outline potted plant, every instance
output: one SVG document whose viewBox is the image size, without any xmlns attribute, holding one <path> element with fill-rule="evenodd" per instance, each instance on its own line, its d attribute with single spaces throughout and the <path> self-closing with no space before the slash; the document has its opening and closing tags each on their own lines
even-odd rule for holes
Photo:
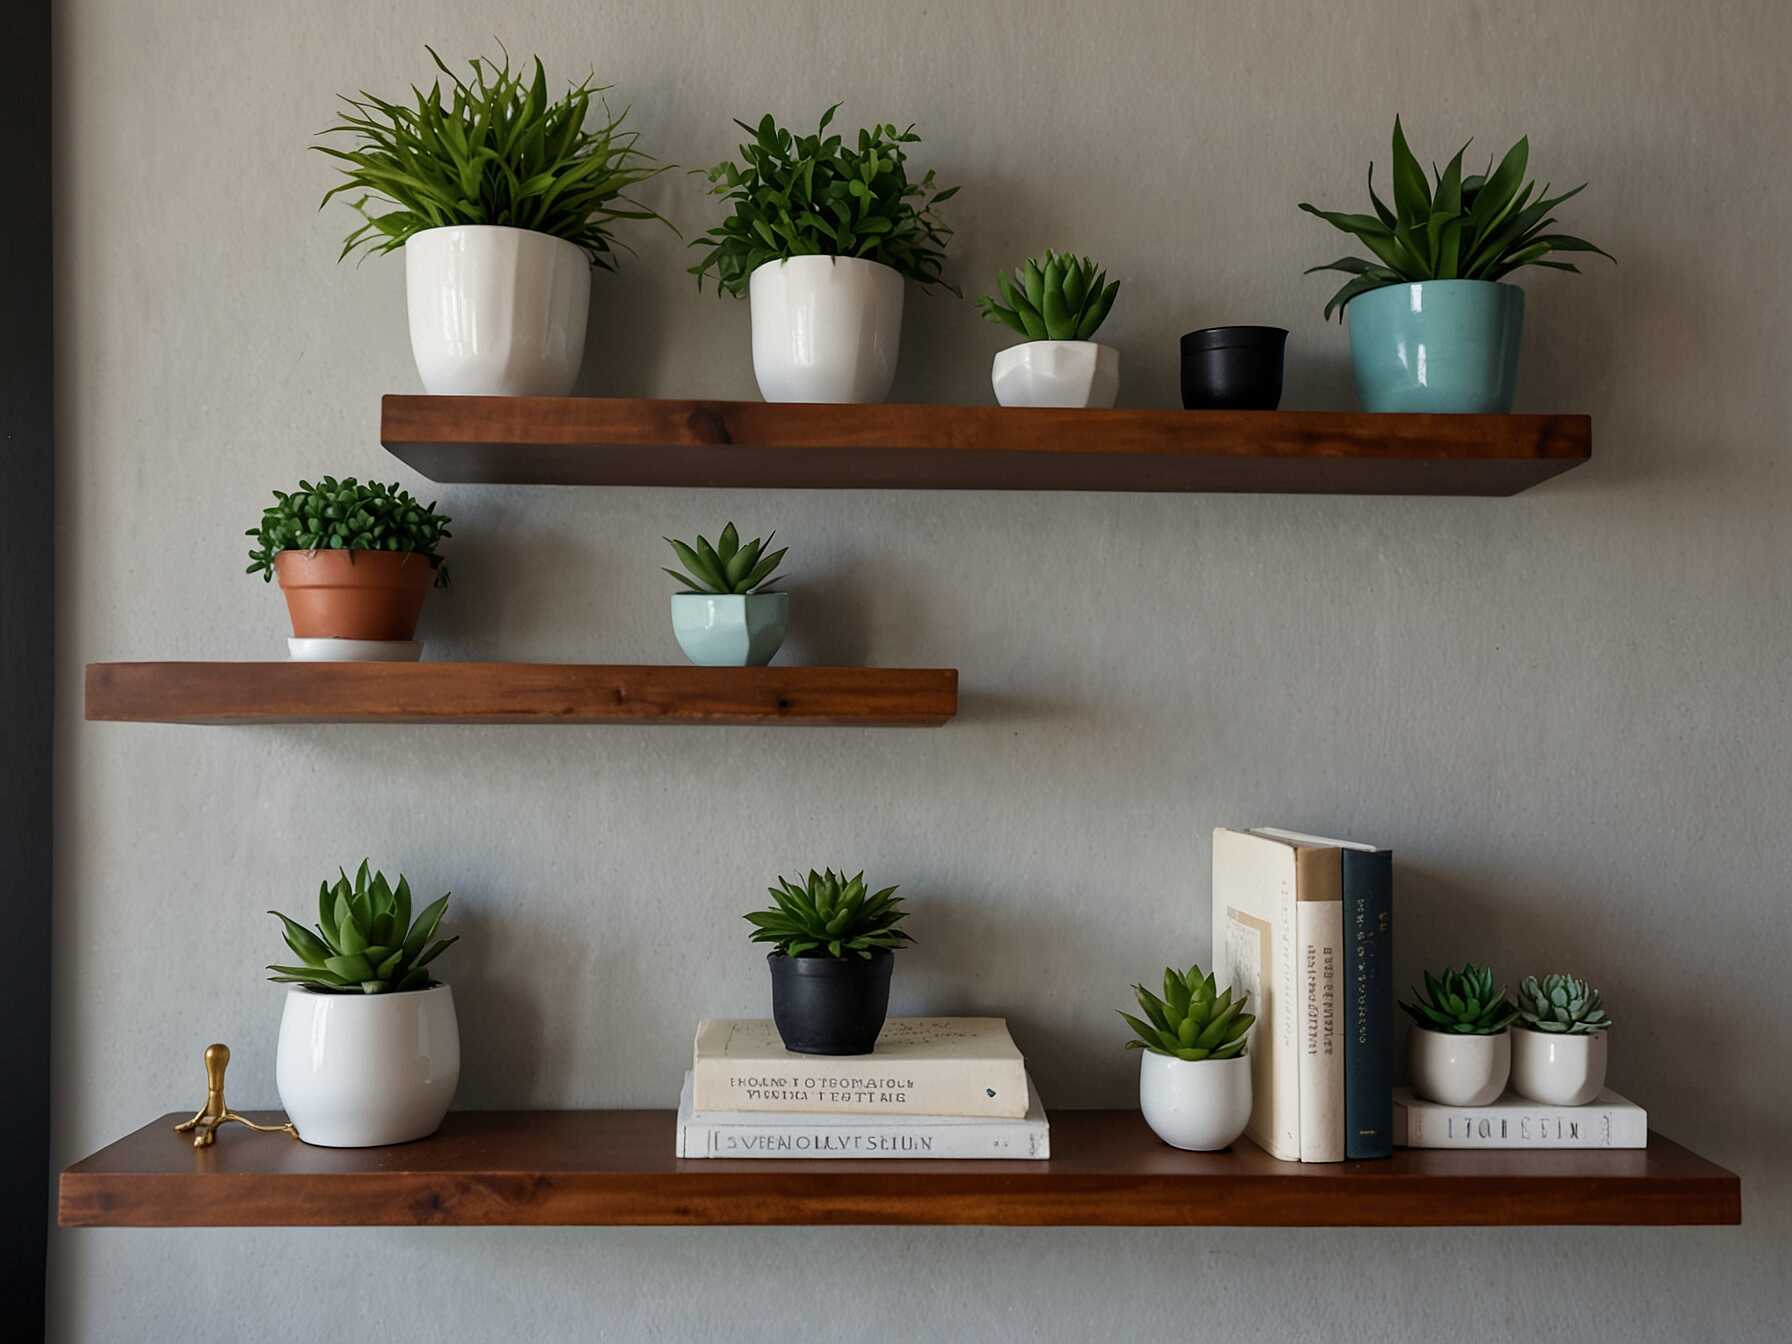
<svg viewBox="0 0 1792 1344">
<path fill-rule="evenodd" d="M 422 647 L 413 638 L 428 588 L 448 586 L 448 571 L 437 549 L 451 520 L 394 485 L 324 476 L 315 485 L 303 480 L 295 492 L 274 491 L 275 503 L 264 510 L 260 523 L 245 533 L 256 540 L 246 572 L 262 574 L 265 582 L 277 577 L 288 605 L 293 635 L 288 646 L 294 659 L 319 661 L 416 660 Z"/>
<path fill-rule="evenodd" d="M 1513 1032 L 1512 1084 L 1515 1090 L 1531 1100 L 1558 1106 L 1583 1106 L 1596 1098 L 1604 1088 L 1608 1062 L 1607 1031 L 1613 1023 L 1603 1010 L 1600 992 L 1581 979 L 1565 974 L 1551 974 L 1540 980 L 1529 976 L 1521 983 L 1518 999 L 1518 1019 Z"/>
<path fill-rule="evenodd" d="M 691 271 L 699 280 L 712 271 L 720 294 L 750 297 L 754 368 L 761 395 L 769 402 L 878 402 L 887 397 L 897 368 L 905 279 L 959 293 L 940 277 L 950 232 L 934 212 L 959 189 L 936 189 L 933 170 L 916 183 L 908 176 L 907 151 L 921 139 L 913 130 L 882 123 L 858 132 L 854 142 L 826 132 L 839 104 L 824 112 L 815 135 L 795 136 L 765 115 L 756 128 L 737 121 L 751 139 L 738 147 L 739 161 L 726 160 L 707 171 L 712 193 L 732 203 L 732 214 L 693 245 L 707 250 Z"/>
<path fill-rule="evenodd" d="M 1495 1100 L 1504 1092 L 1511 1069 L 1511 1036 L 1508 1028 L 1518 1009 L 1507 1000 L 1504 986 L 1495 991 L 1491 970 L 1465 962 L 1460 971 L 1448 968 L 1440 975 L 1424 974 L 1427 996 L 1401 1005 L 1417 1025 L 1411 1033 L 1411 1080 L 1418 1096 L 1446 1105 L 1479 1107 Z"/>
<path fill-rule="evenodd" d="M 771 590 L 780 578 L 774 572 L 789 548 L 766 552 L 773 536 L 741 543 L 733 522 L 726 524 L 714 547 L 700 534 L 695 545 L 665 537 L 685 571 L 664 570 L 685 587 L 671 596 L 671 616 L 676 639 L 690 661 L 700 666 L 759 666 L 769 662 L 781 646 L 788 628 L 788 594 Z"/>
<path fill-rule="evenodd" d="M 1092 339 L 1111 311 L 1119 286 L 1089 259 L 1047 250 L 1041 258 L 1029 258 L 1012 274 L 1000 273 L 997 283 L 1000 296 L 982 295 L 977 306 L 987 319 L 1009 327 L 1028 339 L 997 353 L 991 378 L 998 403 L 1004 406 L 1112 408 L 1118 395 L 1119 351 Z"/>
<path fill-rule="evenodd" d="M 450 897 L 444 894 L 412 919 L 410 889 L 402 874 L 394 887 L 364 860 L 351 884 L 346 874 L 320 884 L 316 932 L 279 913 L 286 944 L 300 964 L 270 966 L 273 982 L 289 984 L 277 1047 L 276 1084 L 284 1108 L 305 1142 L 329 1147 L 365 1147 L 404 1142 L 429 1135 L 439 1127 L 452 1100 L 459 1077 L 459 1034 L 451 990 L 431 977 L 428 967 L 456 938 L 435 937 Z"/>
<path fill-rule="evenodd" d="M 1347 313 L 1358 396 L 1365 410 L 1407 412 L 1508 412 L 1516 387 L 1524 301 L 1523 291 L 1504 278 L 1530 264 L 1576 273 L 1576 265 L 1556 258 L 1557 253 L 1607 253 L 1581 238 L 1552 231 L 1554 210 L 1585 187 L 1551 197 L 1524 180 L 1530 147 L 1522 137 L 1488 173 L 1463 177 L 1463 147 L 1430 182 L 1409 148 L 1397 116 L 1392 141 L 1394 200 L 1392 209 L 1375 193 L 1371 164 L 1368 187 L 1374 214 L 1335 213 L 1304 203 L 1299 207 L 1356 237 L 1375 259 L 1347 257 L 1309 271 L 1336 270 L 1352 276 L 1327 303 L 1324 314 Z"/>
<path fill-rule="evenodd" d="M 907 914 L 892 886 L 870 894 L 862 872 L 849 879 L 830 870 L 810 871 L 803 885 L 781 878 L 769 892 L 775 905 L 744 917 L 755 927 L 749 941 L 775 945 L 768 957 L 772 983 L 773 1019 L 786 1048 L 799 1054 L 852 1055 L 871 1053 L 886 1018 L 894 951 L 914 940 L 898 927 Z"/>
<path fill-rule="evenodd" d="M 425 390 L 433 394 L 564 395 L 573 389 L 583 357 L 593 267 L 614 271 L 617 221 L 661 218 L 627 193 L 662 170 L 637 144 L 637 132 L 622 129 L 628 112 L 612 117 L 590 77 L 551 100 L 543 65 L 535 59 L 533 79 L 491 60 L 471 59 L 472 79 L 455 74 L 429 49 L 449 88 L 437 80 L 426 93 L 413 87 L 414 105 L 391 103 L 367 93 L 342 100 L 349 110 L 323 134 L 350 136 L 352 147 L 313 146 L 341 163 L 345 179 L 323 197 L 359 191 L 352 205 L 364 220 L 346 239 L 340 255 L 404 251 L 411 346 Z M 595 98 L 603 112 L 592 127 L 585 124 Z"/>
<path fill-rule="evenodd" d="M 1185 973 L 1166 967 L 1161 998 L 1139 984 L 1132 987 L 1146 1019 L 1120 1012 L 1137 1037 L 1126 1042 L 1126 1049 L 1141 1050 L 1140 1105 L 1146 1122 L 1158 1137 L 1173 1147 L 1194 1151 L 1216 1151 L 1230 1146 L 1247 1127 L 1252 1109 L 1251 1065 L 1246 1054 L 1248 1031 L 1256 1018 L 1244 1010 L 1248 995 L 1216 988 L 1214 975 L 1192 965 Z"/>
</svg>

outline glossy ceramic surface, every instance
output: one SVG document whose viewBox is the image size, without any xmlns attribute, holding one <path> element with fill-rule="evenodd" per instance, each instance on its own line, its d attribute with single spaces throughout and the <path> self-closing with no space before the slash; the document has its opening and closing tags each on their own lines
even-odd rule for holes
<svg viewBox="0 0 1792 1344">
<path fill-rule="evenodd" d="M 1505 413 L 1511 410 L 1515 395 L 1523 322 L 1524 294 L 1516 285 L 1483 281 L 1432 281 L 1388 286 L 1357 296 L 1345 309 L 1358 394 L 1365 412 Z"/>
<path fill-rule="evenodd" d="M 1604 1088 L 1607 1070 L 1609 1030 L 1585 1035 L 1542 1032 L 1520 1027 L 1512 1029 L 1513 1045 L 1511 1079 L 1514 1090 L 1533 1101 L 1560 1106 L 1579 1106 L 1592 1102 Z"/>
<path fill-rule="evenodd" d="M 1080 408 L 1113 408 L 1119 384 L 1119 353 L 1116 348 L 1090 341 L 1043 341 L 1026 342 L 997 352 L 993 362 L 992 383 L 997 402 L 1004 406 Z"/>
<path fill-rule="evenodd" d="M 782 646 L 788 628 L 789 594 L 719 595 L 676 593 L 671 596 L 671 616 L 676 639 L 689 660 L 698 666 L 755 666 L 768 664 Z"/>
<path fill-rule="evenodd" d="M 1216 1151 L 1230 1146 L 1243 1132 L 1250 1119 L 1253 1095 L 1249 1054 L 1226 1060 L 1186 1061 L 1141 1050 L 1140 1105 L 1147 1124 L 1166 1144 L 1189 1151 Z"/>
<path fill-rule="evenodd" d="M 1512 1046 L 1510 1029 L 1494 1035 L 1474 1035 L 1439 1032 L 1414 1027 L 1410 1034 L 1410 1068 L 1412 1088 L 1421 1097 L 1444 1105 L 1479 1106 L 1493 1102 L 1504 1092 L 1511 1072 Z"/>
<path fill-rule="evenodd" d="M 904 295 L 903 277 L 890 267 L 861 259 L 805 256 L 764 263 L 749 279 L 754 369 L 760 392 L 767 402 L 874 403 L 887 398 L 897 369 Z"/>
</svg>

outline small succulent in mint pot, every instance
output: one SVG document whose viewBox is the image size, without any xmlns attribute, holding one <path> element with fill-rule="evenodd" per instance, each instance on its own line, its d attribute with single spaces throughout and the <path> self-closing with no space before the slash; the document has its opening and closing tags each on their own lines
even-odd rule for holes
<svg viewBox="0 0 1792 1344">
<path fill-rule="evenodd" d="M 699 534 L 693 544 L 666 537 L 682 568 L 664 570 L 684 587 L 670 597 L 674 635 L 690 662 L 702 666 L 755 666 L 769 663 L 783 643 L 788 627 L 789 595 L 777 590 L 778 568 L 789 548 L 771 549 L 773 534 L 743 542 L 733 522 L 728 522 L 714 544 Z"/>
<path fill-rule="evenodd" d="M 978 307 L 986 319 L 1007 327 L 1027 339 L 996 354 L 991 379 L 998 402 L 1005 406 L 1112 407 L 1118 394 L 1119 352 L 1092 339 L 1112 311 L 1120 282 L 1107 280 L 1107 271 L 1089 258 L 1046 250 L 1042 256 L 1028 259 L 1011 274 L 1004 272 L 997 277 L 998 294 L 980 296 Z"/>
<path fill-rule="evenodd" d="M 1513 1088 L 1527 1098 L 1548 1104 L 1573 1106 L 1591 1103 L 1604 1088 L 1608 1058 L 1608 1033 L 1613 1021 L 1605 1011 L 1600 991 L 1582 978 L 1560 972 L 1542 977 L 1531 976 L 1520 982 L 1517 1029 L 1513 1034 Z"/>
<path fill-rule="evenodd" d="M 1512 1070 L 1512 1035 L 1509 1028 L 1519 1012 L 1489 968 L 1466 961 L 1460 969 L 1447 967 L 1440 973 L 1424 972 L 1425 994 L 1400 1005 L 1418 1027 L 1410 1034 L 1412 1089 L 1425 1099 L 1456 1106 L 1482 1106 L 1500 1097 Z"/>
<path fill-rule="evenodd" d="M 1215 974 L 1194 965 L 1185 970 L 1165 968 L 1161 996 L 1137 983 L 1132 988 L 1144 1018 L 1120 1012 L 1136 1036 L 1125 1047 L 1141 1051 L 1140 1100 L 1143 1117 L 1158 1136 L 1172 1146 L 1193 1151 L 1213 1151 L 1227 1147 L 1244 1131 L 1250 1116 L 1253 1092 L 1247 1041 L 1255 1016 L 1245 1011 L 1248 992 L 1218 986 Z"/>
</svg>

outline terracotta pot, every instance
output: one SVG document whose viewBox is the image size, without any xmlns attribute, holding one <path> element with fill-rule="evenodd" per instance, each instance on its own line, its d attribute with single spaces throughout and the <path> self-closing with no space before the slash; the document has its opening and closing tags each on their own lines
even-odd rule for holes
<svg viewBox="0 0 1792 1344">
<path fill-rule="evenodd" d="M 335 550 L 308 552 L 287 549 L 276 556 L 276 575 L 287 601 L 294 638 L 330 638 L 382 641 L 412 641 L 425 597 L 435 580 L 435 565 L 415 553 Z"/>
</svg>

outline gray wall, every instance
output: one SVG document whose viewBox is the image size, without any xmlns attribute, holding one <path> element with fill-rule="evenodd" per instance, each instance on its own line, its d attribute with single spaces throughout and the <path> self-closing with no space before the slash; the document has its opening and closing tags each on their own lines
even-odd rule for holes
<svg viewBox="0 0 1792 1344">
<path fill-rule="evenodd" d="M 76 1 L 62 7 L 58 45 L 59 661 L 54 1158 L 66 1162 L 200 1093 L 200 1047 L 230 1040 L 236 1103 L 269 1105 L 279 993 L 258 970 L 279 948 L 268 906 L 303 907 L 322 872 L 370 853 L 430 894 L 453 887 L 462 942 L 446 960 L 465 1030 L 464 1106 L 668 1106 L 697 1016 L 763 1012 L 767 977 L 737 918 L 774 874 L 808 863 L 861 864 L 912 895 L 919 946 L 901 959 L 896 1009 L 1007 1013 L 1054 1105 L 1128 1103 L 1136 1068 L 1112 1009 L 1167 956 L 1207 956 L 1209 828 L 1273 822 L 1385 840 L 1400 854 L 1400 970 L 1477 954 L 1508 976 L 1569 964 L 1603 984 L 1618 1019 L 1612 1078 L 1668 1132 L 1744 1175 L 1744 1230 L 1311 1231 L 637 1230 L 75 1232 L 53 1238 L 53 1319 L 62 1338 L 788 1338 L 1391 1337 L 1762 1338 L 1788 1311 L 1786 916 L 1792 477 L 1787 466 L 1789 16 L 1782 4 L 989 3 L 520 3 L 255 5 Z M 82 724 L 81 665 L 91 659 L 280 657 L 281 598 L 243 573 L 246 528 L 270 489 L 319 471 L 407 477 L 376 443 L 380 393 L 413 390 L 398 260 L 335 265 L 346 210 L 315 211 L 329 171 L 303 148 L 341 90 L 397 91 L 428 74 L 423 48 L 491 50 L 495 29 L 515 53 L 546 52 L 557 80 L 594 64 L 663 158 L 705 165 L 733 148 L 732 114 L 804 120 L 845 96 L 844 118 L 918 120 L 927 161 L 956 183 L 954 273 L 968 286 L 1047 243 L 1098 252 L 1126 282 L 1112 324 L 1128 405 L 1173 405 L 1177 333 L 1229 320 L 1292 328 L 1290 407 L 1350 405 L 1343 332 L 1319 320 L 1328 282 L 1300 270 L 1347 250 L 1297 200 L 1355 208 L 1398 109 L 1427 156 L 1533 136 L 1541 174 L 1593 184 L 1568 219 L 1623 264 L 1531 276 L 1522 406 L 1592 412 L 1596 462 L 1515 501 L 446 489 L 458 583 L 425 616 L 434 657 L 673 661 L 659 536 L 736 521 L 789 539 L 797 618 L 788 658 L 960 667 L 963 715 L 944 731 L 354 728 L 210 730 Z M 747 308 L 695 293 L 677 240 L 643 226 L 624 274 L 597 278 L 585 392 L 752 397 Z M 899 399 L 982 401 L 1000 332 L 951 299 L 911 295 Z M 651 196 L 691 234 L 714 217 L 693 179 L 668 175 Z"/>
</svg>

